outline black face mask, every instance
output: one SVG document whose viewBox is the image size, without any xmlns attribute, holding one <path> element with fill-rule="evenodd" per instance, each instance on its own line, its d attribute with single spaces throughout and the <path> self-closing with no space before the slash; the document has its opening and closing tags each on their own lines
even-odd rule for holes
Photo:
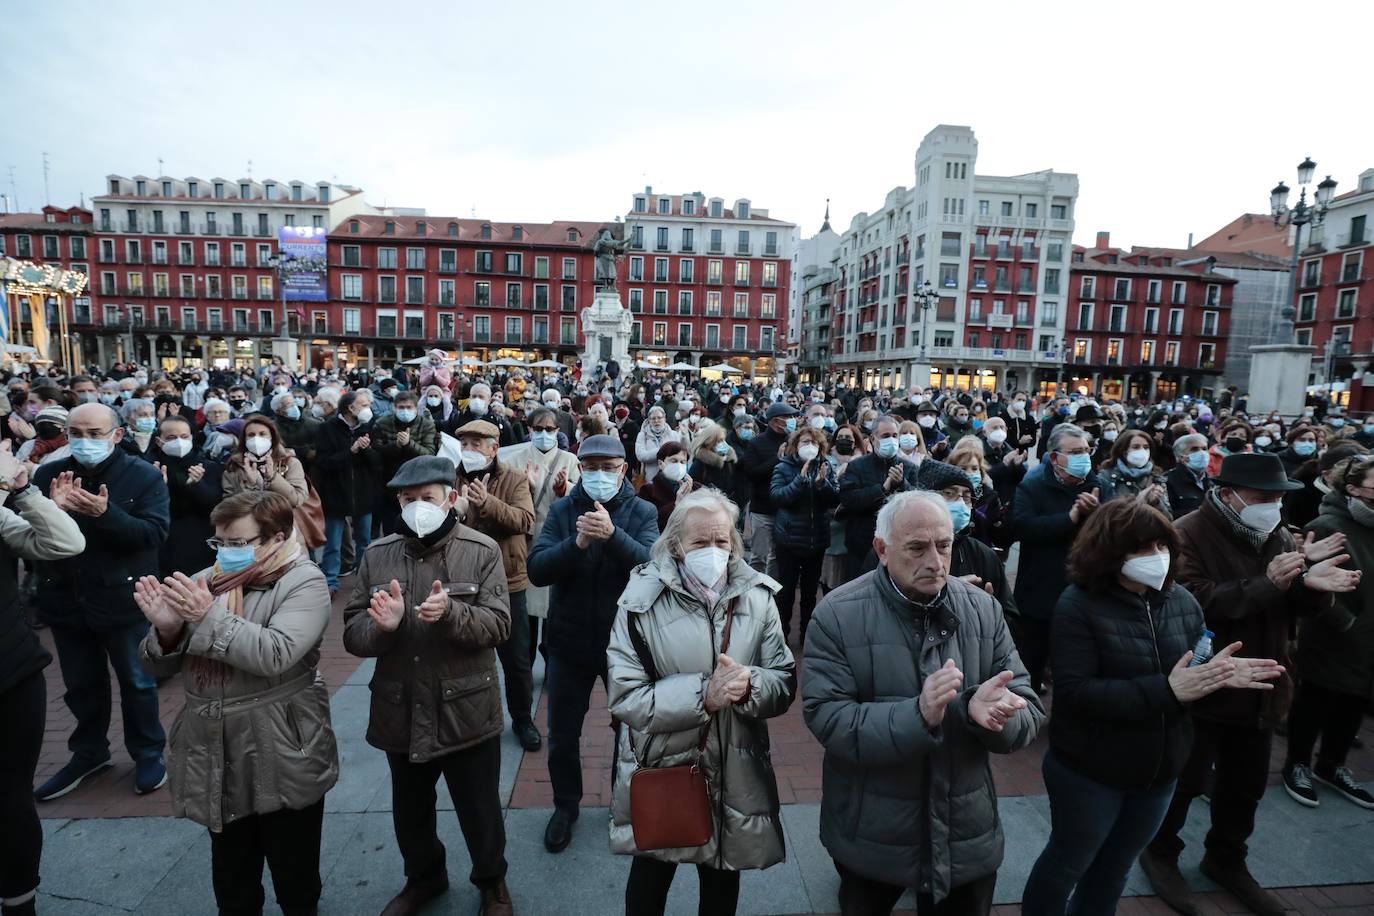
<svg viewBox="0 0 1374 916">
<path fill-rule="evenodd" d="M 842 455 L 849 455 L 853 453 L 855 449 L 855 443 L 850 438 L 836 440 L 835 445 L 836 452 Z"/>
<path fill-rule="evenodd" d="M 1247 444 L 1247 440 L 1241 437 L 1228 437 L 1225 441 L 1225 446 L 1229 453 L 1238 453 L 1244 451 Z"/>
<path fill-rule="evenodd" d="M 246 400 L 242 399 L 230 399 L 229 404 L 236 409 L 240 409 L 246 404 Z"/>
</svg>

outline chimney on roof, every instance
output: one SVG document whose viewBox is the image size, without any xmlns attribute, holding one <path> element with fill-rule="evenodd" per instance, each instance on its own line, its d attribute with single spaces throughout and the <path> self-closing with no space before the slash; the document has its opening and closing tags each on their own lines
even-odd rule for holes
<svg viewBox="0 0 1374 916">
<path fill-rule="evenodd" d="M 1188 237 L 1187 247 L 1190 251 L 1194 245 L 1194 234 L 1191 232 L 1189 232 Z"/>
<path fill-rule="evenodd" d="M 1106 249 L 1110 247 L 1110 233 L 1105 231 L 1100 231 L 1096 233 L 1096 240 L 1095 247 L 1098 249 Z"/>
<path fill-rule="evenodd" d="M 645 196 L 651 196 L 653 192 L 651 186 L 646 185 L 645 192 Z"/>
</svg>

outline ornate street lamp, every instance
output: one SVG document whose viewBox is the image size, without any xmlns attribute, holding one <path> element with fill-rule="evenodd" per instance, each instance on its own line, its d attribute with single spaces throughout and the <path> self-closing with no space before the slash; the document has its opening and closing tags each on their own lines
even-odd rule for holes
<svg viewBox="0 0 1374 916">
<path fill-rule="evenodd" d="M 912 299 L 913 303 L 922 310 L 922 321 L 920 361 L 924 363 L 928 361 L 928 313 L 938 302 L 939 296 L 929 279 L 917 287 Z"/>
<path fill-rule="evenodd" d="M 281 320 L 279 330 L 279 339 L 284 341 L 283 352 L 295 352 L 295 346 L 288 332 L 288 310 L 287 301 L 286 278 L 296 267 L 300 259 L 293 255 L 284 256 L 279 253 L 273 253 L 268 260 L 269 266 L 275 271 L 279 288 L 281 292 Z M 290 368 L 294 369 L 296 361 L 293 357 Z"/>
<path fill-rule="evenodd" d="M 1294 227 L 1288 298 L 1280 312 L 1280 323 L 1275 336 L 1276 342 L 1291 342 L 1294 338 L 1294 321 L 1296 314 L 1296 299 L 1302 231 L 1303 226 L 1310 223 L 1314 228 L 1323 224 L 1337 184 L 1329 175 L 1315 187 L 1312 205 L 1307 202 L 1306 187 L 1311 182 L 1316 170 L 1316 163 L 1308 157 L 1297 167 L 1300 196 L 1294 207 L 1288 207 L 1289 187 L 1281 181 L 1271 190 L 1270 199 L 1272 216 L 1276 227 L 1287 226 Z"/>
</svg>

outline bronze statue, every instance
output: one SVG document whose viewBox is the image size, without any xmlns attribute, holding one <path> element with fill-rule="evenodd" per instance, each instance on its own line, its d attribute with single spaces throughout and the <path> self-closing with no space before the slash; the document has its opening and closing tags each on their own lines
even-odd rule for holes
<svg viewBox="0 0 1374 916">
<path fill-rule="evenodd" d="M 616 285 L 616 259 L 627 251 L 631 242 L 628 232 L 625 238 L 618 241 L 614 239 L 609 228 L 603 228 L 593 243 L 595 258 L 595 268 L 594 281 L 596 289 L 614 289 Z"/>
</svg>

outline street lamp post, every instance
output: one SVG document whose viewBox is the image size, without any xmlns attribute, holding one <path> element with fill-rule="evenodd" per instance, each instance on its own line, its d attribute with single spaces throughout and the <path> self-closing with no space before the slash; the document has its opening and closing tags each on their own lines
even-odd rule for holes
<svg viewBox="0 0 1374 916">
<path fill-rule="evenodd" d="M 921 344 L 918 365 L 925 367 L 925 377 L 920 379 L 919 388 L 923 390 L 930 384 L 931 367 L 928 352 L 928 321 L 929 311 L 938 303 L 938 295 L 931 282 L 927 279 L 924 283 L 918 286 L 912 297 L 912 301 L 915 306 L 921 309 L 922 314 L 921 329 Z M 910 387 L 913 391 L 918 387 L 916 383 L 918 379 L 912 378 Z"/>
<path fill-rule="evenodd" d="M 1294 338 L 1294 322 L 1296 315 L 1296 300 L 1301 243 L 1302 227 L 1309 223 L 1315 228 L 1323 224 L 1337 182 L 1328 175 L 1314 190 L 1313 203 L 1309 205 L 1306 198 L 1306 187 L 1314 176 L 1316 164 L 1308 157 L 1297 167 L 1300 196 L 1295 206 L 1290 209 L 1287 203 L 1290 190 L 1281 180 L 1271 191 L 1270 202 L 1275 227 L 1291 225 L 1294 229 L 1288 296 L 1280 313 L 1280 323 L 1275 336 L 1276 343 L 1291 343 Z"/>
<path fill-rule="evenodd" d="M 288 332 L 288 310 L 285 277 L 296 265 L 299 259 L 293 255 L 283 255 L 276 253 L 269 258 L 269 265 L 275 270 L 278 284 L 281 292 L 281 318 L 278 339 L 281 343 L 279 354 L 288 368 L 294 370 L 296 366 L 296 347 Z"/>
</svg>

